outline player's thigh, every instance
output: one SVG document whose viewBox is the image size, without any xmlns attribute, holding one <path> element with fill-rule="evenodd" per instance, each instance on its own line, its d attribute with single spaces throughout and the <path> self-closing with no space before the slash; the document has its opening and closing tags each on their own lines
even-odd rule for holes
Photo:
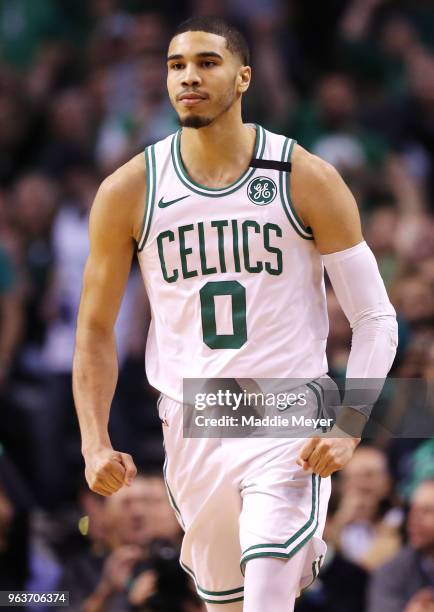
<svg viewBox="0 0 434 612">
<path fill-rule="evenodd" d="M 243 602 L 235 602 L 235 603 L 215 605 L 211 604 L 206 604 L 206 608 L 207 612 L 243 612 Z"/>
<path fill-rule="evenodd" d="M 239 601 L 225 601 L 242 599 L 243 579 L 240 567 L 239 519 L 241 510 L 241 498 L 237 481 L 230 473 L 230 466 L 221 443 L 219 439 L 183 438 L 182 405 L 164 397 L 159 404 L 159 415 L 164 424 L 163 428 L 166 452 L 166 459 L 164 472 L 170 502 L 184 530 L 180 559 L 182 567 L 194 579 L 199 596 L 210 605 L 228 606 Z"/>
<path fill-rule="evenodd" d="M 293 444 L 289 441 L 288 446 L 273 450 L 265 469 L 259 469 L 244 480 L 242 492 L 243 506 L 240 518 L 240 540 L 242 551 L 241 563 L 243 567 L 252 560 L 263 557 L 289 560 L 302 549 L 306 549 L 307 554 L 299 582 L 299 590 L 306 587 L 315 577 L 325 556 L 326 546 L 322 536 L 326 518 L 328 501 L 330 494 L 330 478 L 323 479 L 316 475 L 306 472 L 295 463 L 301 441 Z"/>
</svg>

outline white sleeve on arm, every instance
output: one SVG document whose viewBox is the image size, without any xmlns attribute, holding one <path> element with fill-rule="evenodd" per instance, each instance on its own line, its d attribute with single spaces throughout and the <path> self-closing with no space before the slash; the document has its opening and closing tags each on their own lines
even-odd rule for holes
<svg viewBox="0 0 434 612">
<path fill-rule="evenodd" d="M 365 241 L 354 246 L 332 254 L 321 255 L 337 298 L 350 324 L 352 331 L 352 344 L 347 366 L 346 379 L 377 379 L 375 386 L 379 386 L 378 395 L 395 358 L 398 340 L 396 313 L 389 299 L 374 255 Z"/>
</svg>

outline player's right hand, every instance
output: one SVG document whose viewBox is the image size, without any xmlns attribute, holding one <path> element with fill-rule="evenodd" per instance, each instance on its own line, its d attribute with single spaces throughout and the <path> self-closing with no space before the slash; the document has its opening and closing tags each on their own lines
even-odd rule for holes
<svg viewBox="0 0 434 612">
<path fill-rule="evenodd" d="M 89 488 L 96 493 L 105 496 L 109 496 L 117 491 L 124 485 L 130 486 L 137 473 L 137 469 L 132 458 L 129 454 L 116 451 L 110 447 L 96 451 L 90 452 L 85 455 L 85 475 Z"/>
</svg>

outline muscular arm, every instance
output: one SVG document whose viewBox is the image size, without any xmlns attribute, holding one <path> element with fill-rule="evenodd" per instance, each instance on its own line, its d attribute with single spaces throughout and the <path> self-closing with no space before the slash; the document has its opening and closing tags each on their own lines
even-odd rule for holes
<svg viewBox="0 0 434 612">
<path fill-rule="evenodd" d="M 293 160 L 292 197 L 298 212 L 304 223 L 312 228 L 315 244 L 321 254 L 338 300 L 350 323 L 353 333 L 351 350 L 347 368 L 347 379 L 356 378 L 384 379 L 390 369 L 396 349 L 397 326 L 395 312 L 389 301 L 373 254 L 363 240 L 359 214 L 354 198 L 342 179 L 332 166 L 297 146 Z M 344 409 L 340 412 L 338 426 L 353 433 L 356 443 L 369 415 L 361 410 Z M 312 441 L 302 458 L 306 459 L 315 447 Z M 324 466 L 325 462 L 317 461 L 318 455 L 313 459 L 316 467 Z"/>
<path fill-rule="evenodd" d="M 319 252 L 324 255 L 349 248 L 363 241 L 359 212 L 354 198 L 347 186 L 334 167 L 316 156 L 309 153 L 298 145 L 293 153 L 293 170 L 291 174 L 291 195 L 298 212 L 306 226 L 311 226 L 316 246 Z"/>
<path fill-rule="evenodd" d="M 90 487 L 97 492 L 106 495 L 111 493 L 133 476 L 135 469 L 129 456 L 113 451 L 108 434 L 109 411 L 117 381 L 118 371 L 114 327 L 128 278 L 135 247 L 134 239 L 138 236 L 138 230 L 143 213 L 140 206 L 144 201 L 144 162 L 139 155 L 102 182 L 92 207 L 89 224 L 90 242 L 90 252 L 86 265 L 83 281 L 83 287 L 77 324 L 76 345 L 73 367 L 73 391 L 82 439 L 82 450 L 86 465 L 86 476 Z"/>
<path fill-rule="evenodd" d="M 350 323 L 353 332 L 352 345 L 347 368 L 347 378 L 384 379 L 390 369 L 396 352 L 397 338 L 396 314 L 390 302 L 374 256 L 367 244 L 363 241 L 358 210 L 354 198 L 342 179 L 334 168 L 320 159 L 305 152 L 308 157 L 303 165 L 311 178 L 305 177 L 306 188 L 299 200 L 307 222 L 312 228 L 316 245 L 323 257 L 323 261 L 338 300 Z M 299 176 L 295 186 L 300 190 Z"/>
</svg>

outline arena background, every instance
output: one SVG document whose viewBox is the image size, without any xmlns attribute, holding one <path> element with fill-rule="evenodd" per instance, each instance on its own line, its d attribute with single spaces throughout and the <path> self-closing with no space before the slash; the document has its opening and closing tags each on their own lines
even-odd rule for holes
<svg viewBox="0 0 434 612">
<path fill-rule="evenodd" d="M 110 0 L 0 0 L 0 590 L 70 590 L 71 610 L 133 610 L 169 612 L 203 610 L 177 563 L 180 533 L 167 502 L 161 471 L 163 455 L 155 392 L 145 383 L 143 363 L 148 311 L 136 265 L 133 269 L 118 324 L 120 378 L 110 423 L 114 447 L 131 453 L 143 474 L 129 490 L 108 500 L 91 494 L 85 487 L 78 431 L 71 393 L 71 361 L 82 274 L 88 248 L 87 213 L 101 180 L 144 147 L 174 131 L 178 126 L 165 89 L 165 53 L 171 30 L 182 18 L 202 14 L 222 15 L 237 24 L 247 35 L 253 54 L 253 84 L 245 100 L 244 118 L 297 139 L 302 145 L 337 166 L 358 200 L 366 240 L 375 254 L 399 319 L 399 348 L 392 374 L 397 377 L 433 379 L 434 363 L 434 2 L 430 0 L 291 0 L 116 1 Z M 420 612 L 434 609 L 434 555 L 434 444 L 431 428 L 424 439 L 391 439 L 381 436 L 364 444 L 341 474 L 336 475 L 325 535 L 330 550 L 320 578 L 302 597 L 296 609 L 303 612 Z M 343 376 L 352 334 L 331 290 L 327 289 L 331 329 L 328 345 L 330 372 Z M 404 406 L 408 419 L 415 408 L 410 398 Z"/>
</svg>

